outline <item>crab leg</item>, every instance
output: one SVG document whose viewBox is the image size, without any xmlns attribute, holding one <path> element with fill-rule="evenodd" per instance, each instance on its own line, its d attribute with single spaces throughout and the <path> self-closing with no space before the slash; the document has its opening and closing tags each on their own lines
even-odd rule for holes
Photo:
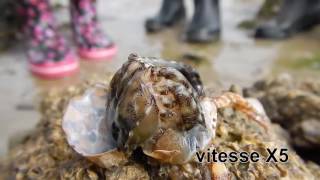
<svg viewBox="0 0 320 180">
<path fill-rule="evenodd" d="M 245 99 L 241 96 L 237 94 L 229 92 L 227 92 L 222 95 L 218 97 L 214 97 L 213 100 L 218 110 L 220 108 L 232 107 L 244 113 L 251 119 L 252 119 L 261 125 L 267 130 L 267 122 L 268 122 L 265 115 L 259 114 L 251 104 Z"/>
</svg>

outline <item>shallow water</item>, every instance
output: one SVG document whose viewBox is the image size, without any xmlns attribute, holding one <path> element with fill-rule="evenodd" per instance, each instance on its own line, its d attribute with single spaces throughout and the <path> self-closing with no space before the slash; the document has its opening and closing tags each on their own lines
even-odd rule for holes
<svg viewBox="0 0 320 180">
<path fill-rule="evenodd" d="M 222 33 L 220 41 L 207 45 L 190 45 L 182 42 L 182 35 L 184 30 L 182 26 L 167 30 L 157 34 L 147 35 L 143 27 L 145 18 L 155 14 L 161 0 L 141 0 L 137 1 L 127 0 L 120 1 L 100 1 L 99 10 L 103 28 L 107 31 L 117 44 L 119 48 L 119 53 L 113 61 L 94 63 L 86 61 L 81 61 L 81 70 L 77 76 L 55 81 L 46 81 L 34 78 L 28 73 L 24 53 L 24 47 L 20 44 L 6 52 L 0 54 L 0 112 L 2 116 L 0 120 L 0 154 L 5 154 L 9 137 L 33 127 L 39 118 L 36 108 L 36 104 L 40 98 L 36 95 L 40 91 L 45 91 L 55 89 L 62 89 L 80 82 L 92 76 L 98 76 L 107 72 L 112 73 L 118 69 L 126 60 L 129 53 L 135 52 L 143 56 L 154 56 L 183 61 L 194 65 L 199 71 L 205 84 L 223 89 L 227 88 L 232 84 L 243 86 L 249 86 L 256 80 L 286 72 L 292 74 L 299 79 L 308 77 L 315 78 L 319 77 L 320 71 L 320 29 L 316 29 L 311 32 L 305 33 L 286 41 L 257 41 L 252 38 L 249 31 L 238 28 L 238 24 L 244 20 L 252 19 L 255 15 L 262 2 L 261 0 L 223 0 L 221 4 L 222 10 Z M 66 9 L 61 9 L 59 13 L 59 22 L 64 25 L 68 20 L 68 14 Z M 64 26 L 60 29 L 70 39 L 70 30 Z M 192 9 L 192 3 L 188 1 L 188 10 Z M 185 55 L 191 56 L 196 58 L 181 58 Z"/>
</svg>

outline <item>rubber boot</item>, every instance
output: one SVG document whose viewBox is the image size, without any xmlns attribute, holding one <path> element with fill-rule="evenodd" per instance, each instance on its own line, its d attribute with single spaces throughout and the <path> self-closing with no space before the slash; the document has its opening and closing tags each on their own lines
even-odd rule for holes
<svg viewBox="0 0 320 180">
<path fill-rule="evenodd" d="M 190 42 L 201 43 L 208 43 L 218 39 L 220 34 L 220 21 L 219 4 L 219 0 L 196 0 L 194 1 L 195 5 L 195 13 L 191 22 L 186 32 L 186 41 Z"/>
<path fill-rule="evenodd" d="M 183 0 L 163 0 L 161 9 L 157 16 L 147 19 L 145 26 L 147 32 L 156 32 L 168 27 L 172 26 L 176 24 L 182 20 L 185 19 L 186 13 L 185 15 L 185 10 L 183 2 Z"/>
<path fill-rule="evenodd" d="M 284 0 L 284 1 L 277 16 L 273 19 L 267 23 L 263 24 L 256 29 L 255 38 L 259 38 L 282 39 L 287 38 L 299 32 L 309 29 L 320 22 L 320 0 Z"/>
<path fill-rule="evenodd" d="M 71 0 L 70 3 L 71 3 L 70 8 L 72 24 L 74 35 L 77 44 L 78 50 L 78 54 L 86 60 L 108 60 L 112 59 L 115 55 L 117 51 L 116 47 L 112 41 L 107 35 L 103 33 L 99 26 L 97 15 L 96 6 L 96 0 Z"/>
<path fill-rule="evenodd" d="M 24 30 L 27 36 L 29 41 L 28 52 L 28 59 L 30 71 L 34 74 L 40 77 L 45 78 L 58 78 L 67 76 L 73 73 L 78 70 L 79 66 L 76 56 L 72 53 L 65 39 L 60 35 L 56 29 L 56 25 L 49 2 L 46 0 L 19 0 L 21 7 L 22 13 L 26 19 L 25 26 Z"/>
</svg>

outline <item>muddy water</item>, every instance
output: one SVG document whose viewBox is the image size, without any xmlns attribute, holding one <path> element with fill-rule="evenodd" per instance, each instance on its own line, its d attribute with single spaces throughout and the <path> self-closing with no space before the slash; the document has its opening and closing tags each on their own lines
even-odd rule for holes
<svg viewBox="0 0 320 180">
<path fill-rule="evenodd" d="M 39 118 L 36 108 L 37 103 L 41 97 L 36 96 L 39 91 L 45 91 L 55 89 L 63 89 L 93 76 L 98 76 L 107 72 L 112 73 L 125 61 L 129 53 L 134 52 L 144 56 L 153 56 L 179 60 L 194 65 L 200 72 L 205 84 L 222 88 L 226 88 L 232 84 L 237 84 L 241 86 L 248 86 L 257 80 L 268 76 L 272 76 L 283 72 L 287 72 L 301 78 L 309 77 L 318 78 L 320 68 L 320 30 L 315 30 L 286 41 L 279 42 L 267 41 L 257 41 L 250 37 L 250 31 L 239 29 L 238 24 L 244 20 L 252 19 L 262 3 L 262 0 L 225 0 L 221 1 L 222 13 L 222 33 L 220 41 L 207 45 L 190 45 L 182 42 L 184 29 L 181 25 L 157 34 L 147 35 L 143 27 L 145 18 L 154 14 L 158 8 L 161 0 L 141 0 L 137 1 L 127 0 L 119 1 L 100 1 L 99 9 L 102 26 L 113 38 L 119 48 L 119 53 L 113 61 L 94 63 L 87 61 L 81 61 L 81 71 L 75 76 L 60 80 L 46 81 L 34 78 L 28 73 L 24 55 L 24 47 L 20 44 L 6 52 L 2 52 L 0 56 L 0 111 L 1 115 L 0 122 L 0 155 L 6 152 L 9 137 L 32 128 Z M 67 9 L 59 10 L 59 22 L 64 25 L 68 20 Z M 71 40 L 69 28 L 63 26 L 60 30 Z M 189 14 L 191 14 L 192 3 L 187 0 Z M 186 56 L 194 58 L 182 58 Z"/>
</svg>

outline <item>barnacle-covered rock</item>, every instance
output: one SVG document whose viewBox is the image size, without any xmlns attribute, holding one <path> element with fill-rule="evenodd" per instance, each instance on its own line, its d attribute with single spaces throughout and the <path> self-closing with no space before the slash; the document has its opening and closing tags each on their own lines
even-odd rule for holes
<svg viewBox="0 0 320 180">
<path fill-rule="evenodd" d="M 290 143 L 297 148 L 302 148 L 303 153 L 307 158 L 313 157 L 317 158 L 316 161 L 320 162 L 317 153 L 320 149 L 320 130 L 319 132 L 320 124 L 320 85 L 319 81 L 309 80 L 299 81 L 295 81 L 287 74 L 283 74 L 275 78 L 257 82 L 253 87 L 245 90 L 245 95 L 257 98 L 262 102 L 268 115 L 272 121 L 278 123 L 291 134 Z"/>
<path fill-rule="evenodd" d="M 320 132 L 318 131 L 320 127 L 320 83 L 309 80 L 302 82 L 294 81 L 288 74 L 284 74 L 276 78 L 258 82 L 251 88 L 246 89 L 246 95 L 259 98 L 263 104 L 269 117 L 275 122 L 281 124 L 281 126 L 288 130 L 292 137 L 292 142 L 295 146 L 304 147 L 320 147 Z"/>
<path fill-rule="evenodd" d="M 40 109 L 42 117 L 39 123 L 32 133 L 27 136 L 18 144 L 11 149 L 6 157 L 0 161 L 0 179 L 140 179 L 144 180 L 151 179 L 203 179 L 208 180 L 211 178 L 210 169 L 208 169 L 206 164 L 193 163 L 178 164 L 162 163 L 156 159 L 145 157 L 140 157 L 136 159 L 129 158 L 127 163 L 105 168 L 89 161 L 78 153 L 69 145 L 62 127 L 62 118 L 68 104 L 73 98 L 83 94 L 95 84 L 102 81 L 107 84 L 105 76 L 102 79 L 80 86 L 72 88 L 62 92 L 45 94 L 40 105 Z M 235 110 L 230 109 L 220 110 L 219 117 L 222 120 L 216 125 L 217 133 L 213 143 L 218 152 L 227 151 L 257 151 L 264 159 L 267 155 L 264 148 L 268 147 L 273 148 L 288 147 L 287 143 L 283 139 L 282 135 L 283 130 L 278 125 L 272 125 L 268 133 L 263 128 L 243 114 Z M 302 179 L 311 180 L 319 178 L 320 167 L 316 164 L 304 162 L 289 146 L 289 161 L 286 163 L 266 163 L 262 162 L 254 163 L 250 162 L 246 163 L 223 163 L 229 172 L 229 179 L 289 179 L 298 180 Z M 218 171 L 219 166 L 212 166 Z"/>
</svg>

